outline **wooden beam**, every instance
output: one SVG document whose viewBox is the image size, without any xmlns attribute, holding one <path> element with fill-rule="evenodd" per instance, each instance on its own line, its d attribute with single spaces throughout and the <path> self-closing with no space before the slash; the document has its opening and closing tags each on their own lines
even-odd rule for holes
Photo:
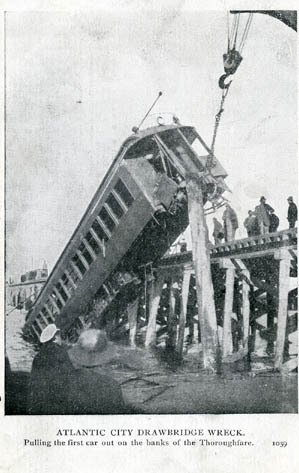
<svg viewBox="0 0 299 473">
<path fill-rule="evenodd" d="M 291 256 L 287 250 L 280 250 L 275 254 L 275 258 L 280 260 L 279 273 L 279 284 L 278 282 L 279 290 L 278 312 L 277 333 L 277 337 L 275 355 L 275 361 L 274 365 L 276 369 L 281 370 L 283 363 L 283 354 L 285 342 L 286 332 L 287 319 L 288 297 L 289 287 L 290 265 Z"/>
<path fill-rule="evenodd" d="M 292 371 L 294 371 L 297 367 L 298 369 L 298 357 L 297 357 L 289 360 L 283 364 L 281 369 L 282 373 L 287 374 Z"/>
<path fill-rule="evenodd" d="M 185 329 L 186 321 L 187 307 L 189 291 L 190 280 L 191 276 L 191 271 L 186 270 L 183 275 L 182 289 L 181 300 L 180 317 L 179 322 L 178 339 L 177 346 L 176 350 L 180 358 L 182 358 L 184 341 Z"/>
<path fill-rule="evenodd" d="M 204 215 L 202 184 L 200 174 L 186 173 L 186 183 L 188 198 L 188 204 L 189 220 L 191 231 L 193 261 L 196 279 L 196 283 L 199 321 L 201 333 L 201 339 L 203 351 L 203 362 L 204 368 L 215 372 L 217 368 L 217 355 L 218 343 L 217 326 L 213 287 L 212 283 L 211 272 L 210 253 L 208 239 L 208 230 Z"/>
<path fill-rule="evenodd" d="M 164 282 L 164 278 L 162 274 L 159 274 L 157 279 L 153 281 L 150 289 L 149 300 L 149 316 L 147 328 L 146 332 L 145 347 L 148 348 L 156 344 L 156 322 L 157 314 L 161 298 L 162 291 Z"/>
<path fill-rule="evenodd" d="M 170 283 L 169 304 L 168 324 L 167 328 L 168 334 L 166 343 L 166 347 L 171 350 L 175 349 L 176 344 L 177 330 L 177 325 L 175 309 L 176 307 L 175 293 L 176 289 L 174 286 L 177 282 L 177 278 L 173 277 L 172 278 Z"/>
<path fill-rule="evenodd" d="M 136 342 L 137 322 L 137 315 L 139 303 L 139 297 L 137 297 L 132 303 L 128 304 L 127 308 L 129 327 L 129 338 L 130 346 L 133 348 L 137 347 L 136 346 Z"/>
<path fill-rule="evenodd" d="M 250 274 L 247 269 L 243 269 L 241 274 L 245 277 L 242 280 L 242 307 L 243 329 L 243 338 L 242 342 L 244 354 L 245 355 L 249 354 L 248 353 L 249 327 L 250 313 L 250 303 L 249 298 L 250 286 L 247 281 L 250 280 Z"/>
<path fill-rule="evenodd" d="M 230 260 L 222 259 L 221 264 L 222 268 L 226 269 L 225 294 L 224 313 L 223 324 L 222 347 L 222 355 L 223 359 L 224 359 L 232 354 L 232 321 L 233 305 L 234 291 L 235 271 L 236 273 L 235 267 Z"/>
</svg>

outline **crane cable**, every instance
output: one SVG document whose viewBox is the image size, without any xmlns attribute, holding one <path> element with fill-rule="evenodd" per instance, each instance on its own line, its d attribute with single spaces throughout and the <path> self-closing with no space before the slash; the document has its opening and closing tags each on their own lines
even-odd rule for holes
<svg viewBox="0 0 299 473">
<path fill-rule="evenodd" d="M 215 121 L 212 142 L 210 148 L 211 149 L 210 160 L 211 166 L 213 166 L 215 162 L 214 150 L 216 138 L 222 114 L 224 111 L 224 103 L 229 91 L 232 82 L 232 78 L 228 84 L 224 84 L 224 80 L 232 74 L 225 74 L 220 78 L 219 83 L 220 87 L 222 88 L 222 92 L 219 110 L 215 117 Z M 229 17 L 227 13 L 227 23 L 228 45 L 228 54 L 232 51 L 236 49 L 239 26 L 240 14 L 235 15 L 233 21 L 231 33 L 230 34 L 229 21 Z M 243 49 L 248 36 L 249 30 L 252 22 L 253 14 L 254 13 L 250 13 L 247 20 L 243 33 L 239 46 L 240 54 Z M 222 87 L 220 82 L 222 78 L 222 82 L 223 86 Z"/>
<path fill-rule="evenodd" d="M 250 13 L 245 26 L 242 38 L 240 43 L 239 48 L 240 53 L 242 53 L 243 48 L 247 39 L 249 30 L 252 22 L 253 17 L 253 13 Z"/>
</svg>

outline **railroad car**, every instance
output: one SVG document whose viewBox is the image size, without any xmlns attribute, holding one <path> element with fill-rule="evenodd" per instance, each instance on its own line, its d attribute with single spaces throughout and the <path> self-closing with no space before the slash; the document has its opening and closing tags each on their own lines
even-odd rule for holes
<svg viewBox="0 0 299 473">
<path fill-rule="evenodd" d="M 27 316 L 24 328 L 24 335 L 36 339 L 47 324 L 54 322 L 66 333 L 86 310 L 91 301 L 97 298 L 101 303 L 103 313 L 111 305 L 122 288 L 140 281 L 143 273 L 140 269 L 162 257 L 177 238 L 188 226 L 188 207 L 185 177 L 187 172 L 204 174 L 204 203 L 211 209 L 216 208 L 223 203 L 223 193 L 227 188 L 224 180 L 227 175 L 225 170 L 211 152 L 194 127 L 181 125 L 175 116 L 172 123 L 162 124 L 159 118 L 158 125 L 141 130 L 135 129 L 134 133 L 125 140 L 90 203 L 86 211 L 54 267 L 45 285 Z"/>
</svg>

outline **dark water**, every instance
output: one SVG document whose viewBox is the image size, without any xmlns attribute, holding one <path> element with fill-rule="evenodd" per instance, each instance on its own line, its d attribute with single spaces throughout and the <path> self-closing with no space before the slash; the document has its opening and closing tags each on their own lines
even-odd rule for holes
<svg viewBox="0 0 299 473">
<path fill-rule="evenodd" d="M 198 346 L 192 345 L 181 364 L 172 358 L 167 357 L 161 348 L 152 353 L 139 348 L 134 349 L 121 345 L 112 344 L 110 348 L 111 354 L 98 366 L 87 370 L 91 373 L 98 373 L 110 375 L 120 383 L 126 401 L 140 412 L 149 413 L 288 413 L 297 412 L 297 374 L 283 376 L 277 373 L 273 373 L 269 360 L 262 357 L 256 357 L 250 364 L 243 361 L 224 366 L 219 374 L 211 375 L 204 372 L 201 367 L 200 356 Z M 25 312 L 16 310 L 6 317 L 6 352 L 9 358 L 12 370 L 30 371 L 35 351 L 32 345 L 22 339 L 21 332 L 25 318 Z"/>
</svg>

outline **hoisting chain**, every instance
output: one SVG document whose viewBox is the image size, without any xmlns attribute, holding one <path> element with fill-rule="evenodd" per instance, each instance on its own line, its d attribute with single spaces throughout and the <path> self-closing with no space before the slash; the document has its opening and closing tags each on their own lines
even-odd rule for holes
<svg viewBox="0 0 299 473">
<path fill-rule="evenodd" d="M 210 166 L 213 167 L 215 158 L 214 157 L 214 150 L 217 133 L 220 122 L 221 117 L 224 110 L 223 106 L 230 87 L 232 81 L 228 84 L 227 88 L 222 90 L 222 94 L 221 98 L 220 107 L 218 112 L 215 116 L 215 122 L 213 136 L 211 145 L 210 150 L 211 148 L 211 153 L 209 157 L 211 161 L 211 162 Z"/>
</svg>

